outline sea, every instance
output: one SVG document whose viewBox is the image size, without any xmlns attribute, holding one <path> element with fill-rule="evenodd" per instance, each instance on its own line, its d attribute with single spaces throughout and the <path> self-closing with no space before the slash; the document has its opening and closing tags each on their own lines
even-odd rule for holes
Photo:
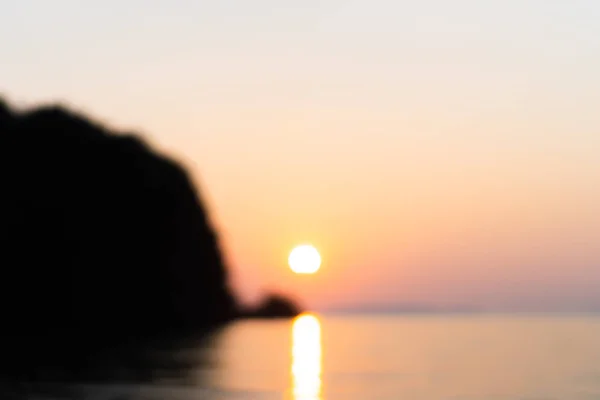
<svg viewBox="0 0 600 400">
<path fill-rule="evenodd" d="M 185 350 L 191 367 L 150 383 L 81 384 L 67 397 L 95 400 L 251 400 L 485 400 L 600 400 L 600 315 L 507 315 L 489 314 L 441 315 L 432 314 L 384 315 L 332 315 L 304 314 L 294 319 L 274 320 L 245 320 L 234 323 L 216 334 L 206 343 Z M 47 395 L 39 399 L 61 399 L 60 394 Z"/>
</svg>

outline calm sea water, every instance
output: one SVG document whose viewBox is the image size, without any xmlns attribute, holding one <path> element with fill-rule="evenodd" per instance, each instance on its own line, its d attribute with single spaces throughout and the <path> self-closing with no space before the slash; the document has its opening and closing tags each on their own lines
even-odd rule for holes
<svg viewBox="0 0 600 400">
<path fill-rule="evenodd" d="M 109 388 L 85 387 L 90 399 L 219 399 L 226 400 L 249 399 L 308 400 L 324 399 L 361 400 L 377 399 L 446 400 L 505 400 L 600 400 L 600 317 L 588 316 L 326 316 L 304 315 L 292 321 L 242 321 L 232 325 L 216 336 L 209 346 L 188 350 L 197 361 L 184 383 L 167 381 L 154 385 L 116 385 Z"/>
</svg>

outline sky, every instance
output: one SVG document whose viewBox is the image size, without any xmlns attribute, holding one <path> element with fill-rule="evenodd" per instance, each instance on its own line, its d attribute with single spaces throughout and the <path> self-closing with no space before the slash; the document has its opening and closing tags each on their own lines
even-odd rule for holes
<svg viewBox="0 0 600 400">
<path fill-rule="evenodd" d="M 231 271 L 231 284 L 244 300 L 254 301 L 268 289 L 291 294 L 308 307 L 318 309 L 392 307 L 413 304 L 447 308 L 466 307 L 507 311 L 600 311 L 600 23 L 600 2 L 589 0 L 509 0 L 490 2 L 475 0 L 319 0 L 219 0 L 143 0 L 88 2 L 73 0 L 5 0 L 0 15 L 0 92 L 17 106 L 59 101 L 119 129 L 136 130 L 158 148 L 181 161 L 190 171 L 210 209 Z M 287 266 L 287 256 L 294 245 L 310 242 L 320 250 L 324 262 L 319 273 L 309 276 L 294 275 Z"/>
</svg>

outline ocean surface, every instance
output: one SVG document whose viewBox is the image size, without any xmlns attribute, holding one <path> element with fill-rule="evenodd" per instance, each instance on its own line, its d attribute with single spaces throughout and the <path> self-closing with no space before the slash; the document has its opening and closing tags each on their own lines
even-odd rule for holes
<svg viewBox="0 0 600 400">
<path fill-rule="evenodd" d="M 496 315 L 430 315 L 342 316 L 305 314 L 293 320 L 263 321 L 240 321 L 226 328 L 205 345 L 185 350 L 192 366 L 185 372 L 155 384 L 124 384 L 105 386 L 83 385 L 78 388 L 78 394 L 87 399 L 142 400 L 150 399 L 197 400 L 207 399 L 228 400 L 246 399 L 311 400 L 321 399 L 344 400 L 408 399 L 413 400 L 600 400 L 600 316 L 586 315 L 559 316 L 535 315 L 506 316 Z"/>
</svg>

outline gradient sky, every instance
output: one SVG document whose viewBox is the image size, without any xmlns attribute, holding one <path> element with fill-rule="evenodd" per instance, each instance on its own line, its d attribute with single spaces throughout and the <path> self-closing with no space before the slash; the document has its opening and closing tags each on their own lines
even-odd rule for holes
<svg viewBox="0 0 600 400">
<path fill-rule="evenodd" d="M 232 272 L 232 284 L 249 301 L 265 290 L 275 288 L 294 294 L 309 306 L 323 308 L 418 303 L 448 307 L 463 305 L 504 310 L 600 310 L 600 2 L 593 0 L 455 0 L 283 1 L 279 0 L 155 1 L 5 0 L 0 15 L 0 92 L 21 106 L 59 99 L 119 129 L 135 129 L 189 166 L 211 208 Z M 285 259 L 294 244 L 311 242 L 321 251 L 324 261 L 321 273 L 310 277 L 292 275 Z"/>
</svg>

